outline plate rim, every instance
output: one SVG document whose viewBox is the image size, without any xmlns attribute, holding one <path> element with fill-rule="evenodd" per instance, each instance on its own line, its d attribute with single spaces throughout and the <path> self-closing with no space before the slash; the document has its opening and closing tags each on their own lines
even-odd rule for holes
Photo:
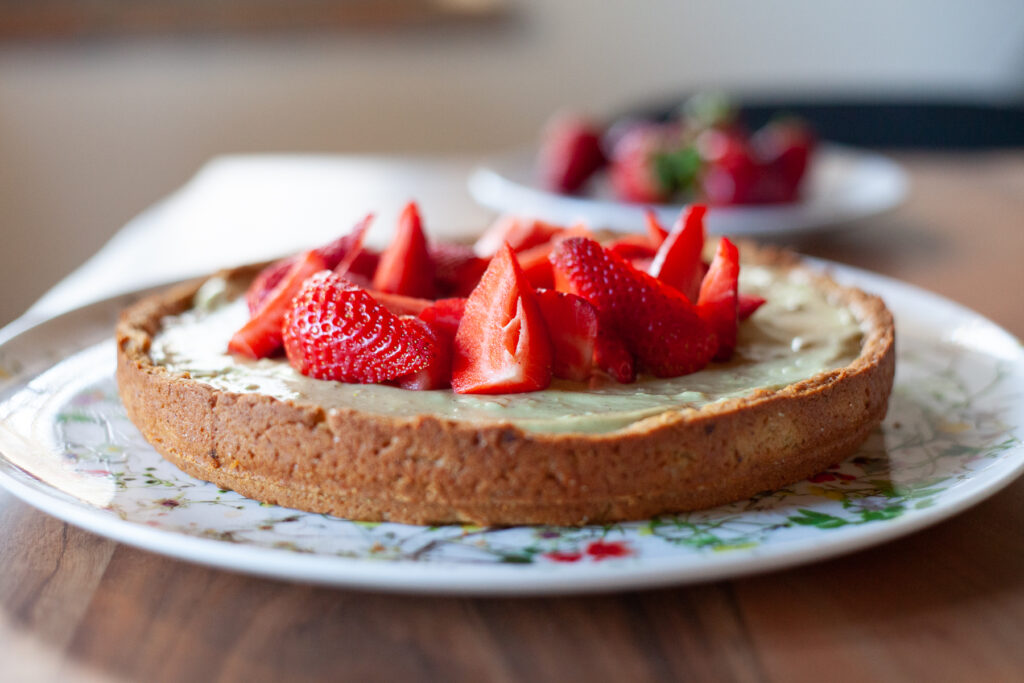
<svg viewBox="0 0 1024 683">
<path fill-rule="evenodd" d="M 15 464 L 0 451 L 0 485 L 20 500 L 59 519 L 115 541 L 180 560 L 280 580 L 298 581 L 354 589 L 423 594 L 478 596 L 518 596 L 591 593 L 652 588 L 735 578 L 832 558 L 891 541 L 943 521 L 998 493 L 1024 473 L 1024 444 L 1000 456 L 1001 465 L 993 471 L 987 467 L 978 474 L 982 482 L 959 492 L 939 506 L 911 511 L 898 518 L 848 529 L 842 534 L 810 543 L 806 540 L 779 541 L 774 545 L 703 557 L 699 566 L 671 557 L 564 565 L 469 565 L 451 562 L 423 563 L 388 562 L 359 558 L 299 554 L 289 551 L 210 539 L 124 520 L 83 501 L 65 499 L 69 496 Z M 911 296 L 976 322 L 980 321 L 1013 345 L 1013 363 L 1024 369 L 1024 347 L 1016 336 L 977 312 L 940 295 L 890 277 L 825 260 L 804 257 L 814 266 L 866 288 L 892 289 L 899 296 Z M 156 288 L 146 288 L 97 301 L 9 333 L 13 326 L 0 330 L 0 350 L 12 341 L 75 316 L 89 317 L 101 311 L 111 315 L 128 300 Z M 22 371 L 3 390 L 5 394 L 39 373 Z M 96 341 L 78 342 L 75 350 L 82 350 Z M 974 347 L 990 355 L 994 352 Z"/>
</svg>

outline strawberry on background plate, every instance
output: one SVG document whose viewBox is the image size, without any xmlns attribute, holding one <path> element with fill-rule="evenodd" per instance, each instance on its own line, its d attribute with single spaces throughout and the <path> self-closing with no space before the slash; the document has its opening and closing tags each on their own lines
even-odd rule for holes
<svg viewBox="0 0 1024 683">
<path fill-rule="evenodd" d="M 382 292 L 414 297 L 433 298 L 435 294 L 435 269 L 423 230 L 421 217 L 416 202 L 408 202 L 400 216 L 395 234 L 390 244 L 381 254 L 373 280 L 373 288 Z"/>
<path fill-rule="evenodd" d="M 578 114 L 561 114 L 552 118 L 543 130 L 540 151 L 538 158 L 538 174 L 542 185 L 546 188 L 557 192 L 572 193 L 578 191 L 595 172 L 604 165 L 605 159 L 601 147 L 601 128 Z"/>
<path fill-rule="evenodd" d="M 506 244 L 492 259 L 479 284 L 467 299 L 464 313 L 455 337 L 453 355 L 452 387 L 458 393 L 478 393 L 487 394 L 535 391 L 548 387 L 551 379 L 552 352 L 547 330 L 533 289 L 523 273 L 510 247 Z"/>
<path fill-rule="evenodd" d="M 369 293 L 331 272 L 321 272 L 306 281 L 286 312 L 283 323 L 284 345 L 290 364 L 302 374 L 318 379 L 357 383 L 377 383 L 395 379 L 426 367 L 438 353 L 436 342 L 418 322 L 396 316 L 376 301 Z"/>
<path fill-rule="evenodd" d="M 631 353 L 656 377 L 672 377 L 690 373 L 705 367 L 715 353 L 717 343 L 713 332 L 689 302 L 678 292 L 645 273 L 636 269 L 621 257 L 602 248 L 597 242 L 584 238 L 570 238 L 557 244 L 550 257 L 556 271 L 562 274 L 573 292 L 588 300 L 598 311 L 600 324 L 617 333 Z"/>
</svg>

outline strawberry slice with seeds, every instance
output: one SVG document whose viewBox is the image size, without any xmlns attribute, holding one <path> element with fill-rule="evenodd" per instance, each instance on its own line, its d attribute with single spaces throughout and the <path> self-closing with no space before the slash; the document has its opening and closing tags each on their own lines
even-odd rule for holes
<svg viewBox="0 0 1024 683">
<path fill-rule="evenodd" d="M 374 290 L 367 290 L 376 301 L 387 309 L 393 314 L 401 316 L 417 316 L 425 309 L 432 305 L 432 302 L 428 299 L 419 298 L 387 293 Z"/>
<path fill-rule="evenodd" d="M 300 290 L 304 282 L 316 273 L 326 269 L 326 264 L 316 249 L 303 254 L 292 264 L 270 292 L 264 296 L 259 310 L 249 320 L 246 324 L 233 335 L 228 344 L 228 351 L 256 359 L 268 357 L 278 350 L 282 343 L 282 322 L 292 300 Z"/>
<path fill-rule="evenodd" d="M 439 326 L 431 323 L 421 318 L 409 319 L 408 324 L 420 326 L 434 343 L 436 353 L 428 364 L 418 371 L 399 377 L 397 381 L 399 386 L 406 389 L 419 391 L 445 389 L 450 387 L 452 359 L 452 347 L 454 330 L 450 333 Z"/>
<path fill-rule="evenodd" d="M 704 219 L 707 209 L 704 205 L 694 204 L 681 213 L 671 232 L 658 250 L 648 272 L 654 277 L 679 291 L 691 302 L 695 302 L 698 294 L 703 273 L 703 263 L 701 259 L 705 236 Z"/>
<path fill-rule="evenodd" d="M 300 373 L 318 379 L 357 383 L 375 383 L 392 380 L 419 370 L 431 363 L 438 353 L 437 343 L 420 324 L 411 319 L 400 318 L 375 301 L 371 294 L 331 272 L 321 272 L 306 281 L 285 314 L 283 325 L 284 346 L 289 362 Z"/>
<path fill-rule="evenodd" d="M 377 255 L 357 247 L 362 244 L 363 236 L 373 219 L 373 214 L 368 214 L 356 224 L 350 232 L 337 238 L 331 242 L 314 249 L 322 259 L 327 269 L 334 269 L 355 248 L 358 254 L 349 268 L 351 272 L 366 275 L 365 271 L 368 260 L 375 263 Z M 260 272 L 250 285 L 246 295 L 247 305 L 251 315 L 255 315 L 273 289 L 284 277 L 299 258 L 299 254 L 276 261 L 269 265 Z M 368 276 L 372 278 L 373 270 L 371 269 Z"/>
<path fill-rule="evenodd" d="M 555 377 L 585 382 L 590 376 L 593 364 L 594 349 L 598 331 L 598 321 L 597 312 L 591 304 L 577 295 L 553 290 L 537 290 L 537 298 L 550 338 L 553 352 L 552 371 Z"/>
<path fill-rule="evenodd" d="M 549 257 L 552 249 L 557 242 L 572 236 L 594 237 L 588 228 L 581 223 L 566 229 L 561 229 L 546 242 L 521 251 L 516 254 L 516 258 L 527 278 L 534 288 L 556 289 L 554 279 L 554 275 Z"/>
<path fill-rule="evenodd" d="M 509 244 L 513 251 L 517 253 L 547 242 L 562 230 L 561 226 L 530 218 L 507 214 L 499 217 L 476 242 L 473 247 L 475 253 L 482 258 L 488 258 L 497 253 L 504 244 Z"/>
<path fill-rule="evenodd" d="M 415 202 L 410 202 L 405 207 L 400 217 L 395 235 L 391 243 L 381 255 L 373 280 L 373 289 L 383 292 L 430 299 L 434 298 L 435 290 L 434 280 L 435 268 L 430 255 L 423 229 L 418 207 Z"/>
<path fill-rule="evenodd" d="M 715 360 L 729 360 L 736 346 L 738 321 L 738 277 L 740 268 L 737 247 L 724 236 L 720 241 L 715 255 L 701 285 L 697 304 L 700 314 L 714 330 L 718 339 L 718 349 L 715 355 Z"/>
<path fill-rule="evenodd" d="M 464 315 L 467 298 L 447 298 L 436 301 L 419 313 L 419 318 L 434 327 L 454 338 L 458 327 Z"/>
<path fill-rule="evenodd" d="M 510 246 L 506 244 L 491 261 L 478 286 L 467 299 L 464 314 L 455 336 L 453 359 L 452 386 L 456 393 L 481 393 L 486 394 L 537 391 L 550 384 L 552 352 L 547 330 L 533 289 L 516 260 Z"/>
<path fill-rule="evenodd" d="M 713 332 L 690 303 L 680 293 L 647 274 L 637 270 L 618 255 L 603 249 L 597 242 L 584 238 L 570 238 L 557 244 L 551 256 L 556 271 L 562 273 L 573 292 L 588 300 L 598 310 L 600 326 L 606 326 L 620 337 L 630 352 L 645 368 L 657 377 L 672 377 L 687 374 L 703 368 L 715 353 L 717 343 Z"/>
</svg>

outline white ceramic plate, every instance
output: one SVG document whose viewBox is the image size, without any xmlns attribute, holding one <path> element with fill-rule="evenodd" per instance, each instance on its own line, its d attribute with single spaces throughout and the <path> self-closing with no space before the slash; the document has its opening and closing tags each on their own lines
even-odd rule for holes
<svg viewBox="0 0 1024 683">
<path fill-rule="evenodd" d="M 411 592 L 514 595 L 614 590 L 719 579 L 812 561 L 880 543 L 945 519 L 1001 489 L 1024 469 L 1024 350 L 1016 339 L 979 315 L 921 290 L 860 271 L 832 266 L 836 278 L 882 294 L 897 317 L 899 348 L 897 379 L 888 418 L 852 459 L 805 482 L 717 509 L 633 523 L 579 528 L 535 527 L 492 529 L 461 526 L 428 527 L 359 523 L 261 504 L 187 476 L 159 457 L 126 418 L 113 382 L 114 345 L 109 335 L 117 313 L 132 297 L 121 297 L 82 308 L 0 341 L 0 483 L 33 506 L 96 533 L 176 558 L 260 575 L 334 585 Z"/>
<path fill-rule="evenodd" d="M 770 236 L 828 229 L 894 208 L 904 199 L 907 186 L 906 176 L 899 166 L 884 156 L 853 148 L 823 143 L 815 155 L 805 185 L 804 200 L 793 204 L 717 207 L 708 213 L 707 225 L 710 233 L 742 236 Z M 644 231 L 643 206 L 616 200 L 604 177 L 595 178 L 586 195 L 574 196 L 550 192 L 539 186 L 535 174 L 535 149 L 524 149 L 493 158 L 473 172 L 469 181 L 470 192 L 476 201 L 491 209 L 543 218 L 557 223 L 568 224 L 581 220 L 594 227 L 636 232 Z M 652 205 L 664 224 L 671 225 L 684 205 Z"/>
</svg>

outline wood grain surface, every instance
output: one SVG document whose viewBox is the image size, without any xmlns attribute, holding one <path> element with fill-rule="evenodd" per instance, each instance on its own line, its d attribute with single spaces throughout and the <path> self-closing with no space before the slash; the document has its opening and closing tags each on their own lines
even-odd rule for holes
<svg viewBox="0 0 1024 683">
<path fill-rule="evenodd" d="M 0 492 L 0 681 L 197 681 L 418 680 L 514 681 L 525 680 L 706 681 L 1024 681 L 1024 480 L 1019 480 L 990 499 L 948 521 L 898 541 L 830 561 L 739 580 L 661 590 L 582 597 L 509 599 L 411 597 L 320 588 L 253 578 L 175 561 L 106 540 L 51 518 Z M 908 202 L 895 212 L 790 245 L 804 252 L 877 271 L 933 290 L 983 313 L 1019 336 L 1024 335 L 1024 152 L 901 156 L 913 182 Z"/>
</svg>

